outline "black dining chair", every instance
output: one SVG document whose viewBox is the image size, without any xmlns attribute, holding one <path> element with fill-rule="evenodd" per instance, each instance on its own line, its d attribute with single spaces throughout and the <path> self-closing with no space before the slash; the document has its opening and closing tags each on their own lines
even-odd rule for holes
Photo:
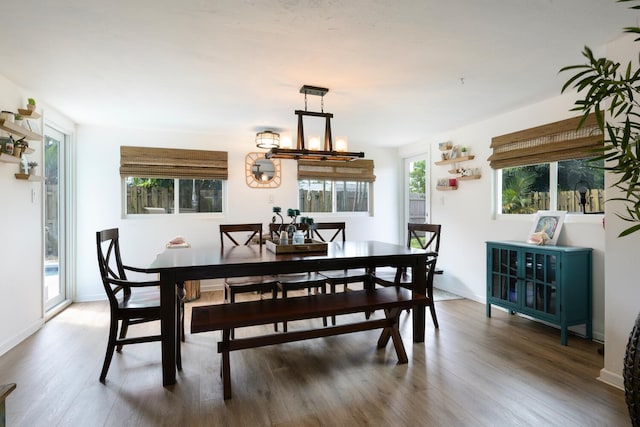
<svg viewBox="0 0 640 427">
<path fill-rule="evenodd" d="M 261 299 L 265 293 L 270 294 L 270 298 L 277 299 L 278 282 L 276 276 L 268 275 L 266 276 L 254 276 L 230 277 L 224 279 L 224 301 L 227 303 L 235 303 L 236 295 L 242 293 L 259 293 Z M 247 224 L 220 224 L 219 227 L 221 246 L 224 250 L 225 245 L 241 246 L 242 245 L 248 246 L 257 245 L 261 251 L 263 246 L 262 223 L 249 223 Z M 231 332 L 231 338 L 235 338 L 233 329 Z M 277 323 L 274 328 L 277 330 Z"/>
<path fill-rule="evenodd" d="M 102 370 L 100 376 L 100 381 L 104 383 L 115 350 L 120 353 L 124 345 L 157 341 L 161 341 L 161 335 L 149 335 L 127 338 L 128 327 L 132 325 L 156 321 L 161 319 L 159 280 L 145 281 L 132 281 L 127 278 L 126 271 L 138 271 L 122 263 L 119 242 L 119 231 L 116 227 L 96 232 L 97 258 L 103 285 L 109 301 L 110 309 L 110 327 L 107 348 Z M 182 370 L 181 357 L 180 334 L 176 334 L 176 363 L 178 370 Z M 181 304 L 177 304 L 177 321 L 181 323 Z M 178 330 L 182 330 L 182 325 L 178 324 Z"/>
<path fill-rule="evenodd" d="M 441 224 L 427 224 L 409 223 L 407 229 L 407 247 L 410 248 L 414 245 L 422 249 L 431 251 L 427 261 L 427 297 L 430 302 L 429 307 L 435 328 L 439 328 L 433 298 L 433 280 L 434 274 L 439 274 L 436 265 L 438 252 L 440 247 Z M 371 277 L 375 284 L 386 286 L 399 286 L 411 289 L 412 278 L 410 269 L 404 268 L 398 268 L 384 267 L 377 269 L 371 273 Z"/>
</svg>

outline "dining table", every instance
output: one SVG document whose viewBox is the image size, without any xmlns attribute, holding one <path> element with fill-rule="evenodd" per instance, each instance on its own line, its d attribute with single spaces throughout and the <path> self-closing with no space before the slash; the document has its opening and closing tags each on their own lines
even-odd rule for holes
<svg viewBox="0 0 640 427">
<path fill-rule="evenodd" d="M 149 265 L 139 268 L 142 272 L 159 274 L 160 280 L 162 374 L 163 386 L 176 384 L 176 357 L 178 329 L 176 308 L 177 302 L 175 286 L 189 280 L 298 273 L 313 271 L 338 270 L 360 268 L 371 270 L 386 266 L 412 268 L 412 291 L 426 296 L 426 263 L 429 251 L 412 248 L 397 244 L 375 241 L 328 242 L 326 252 L 306 252 L 277 254 L 260 245 L 222 247 L 218 246 L 179 248 L 168 248 L 159 254 Z M 415 343 L 424 342 L 425 332 L 425 307 L 421 305 L 413 308 L 413 339 Z"/>
</svg>

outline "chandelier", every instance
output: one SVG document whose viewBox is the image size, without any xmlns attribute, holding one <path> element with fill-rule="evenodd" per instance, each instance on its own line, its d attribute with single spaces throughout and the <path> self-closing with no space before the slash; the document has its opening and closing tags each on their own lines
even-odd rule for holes
<svg viewBox="0 0 640 427">
<path fill-rule="evenodd" d="M 258 145 L 258 136 L 270 131 L 260 132 L 256 137 L 256 144 L 262 148 L 269 148 L 269 150 L 265 155 L 266 158 L 315 160 L 332 161 L 350 161 L 364 157 L 364 152 L 348 152 L 346 138 L 337 138 L 335 147 L 334 148 L 331 127 L 331 118 L 333 118 L 333 113 L 324 113 L 324 96 L 330 89 L 305 85 L 301 87 L 300 92 L 304 94 L 305 104 L 305 109 L 293 111 L 298 117 L 297 140 L 296 148 L 290 147 L 285 147 L 284 144 L 280 144 L 280 138 L 277 133 L 277 138 L 271 138 L 269 141 L 270 147 L 265 142 L 263 146 Z M 318 138 L 311 137 L 308 142 L 308 148 L 305 144 L 305 139 L 303 121 L 304 116 L 325 118 L 324 144 L 322 144 Z M 316 112 L 307 110 L 307 95 L 321 96 L 321 112 Z"/>
</svg>

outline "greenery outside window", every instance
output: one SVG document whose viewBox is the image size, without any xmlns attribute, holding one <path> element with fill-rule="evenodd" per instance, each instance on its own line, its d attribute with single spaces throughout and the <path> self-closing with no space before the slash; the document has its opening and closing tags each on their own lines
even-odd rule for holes
<svg viewBox="0 0 640 427">
<path fill-rule="evenodd" d="M 501 169 L 501 214 L 530 214 L 542 210 L 558 210 L 577 213 L 583 210 L 581 197 L 584 193 L 584 213 L 604 213 L 604 173 L 602 161 L 594 162 L 588 159 L 576 159 L 558 162 Z"/>
</svg>

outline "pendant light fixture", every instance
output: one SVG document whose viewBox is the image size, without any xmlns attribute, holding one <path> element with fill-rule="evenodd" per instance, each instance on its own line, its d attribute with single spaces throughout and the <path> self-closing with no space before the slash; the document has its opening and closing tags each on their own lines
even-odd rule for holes
<svg viewBox="0 0 640 427">
<path fill-rule="evenodd" d="M 280 145 L 280 136 L 279 134 L 269 130 L 264 130 L 266 131 L 256 133 L 256 147 L 266 149 L 278 148 Z"/>
<path fill-rule="evenodd" d="M 294 110 L 298 119 L 297 138 L 297 144 L 296 148 L 280 148 L 278 134 L 278 145 L 271 147 L 265 155 L 266 158 L 318 160 L 329 161 L 350 161 L 364 157 L 364 152 L 348 152 L 346 138 L 338 138 L 335 149 L 334 150 L 331 127 L 331 118 L 333 118 L 333 114 L 324 112 L 324 96 L 330 89 L 305 85 L 301 87 L 300 92 L 304 94 L 305 100 L 305 110 Z M 304 116 L 318 117 L 325 118 L 325 130 L 323 142 L 315 140 L 309 142 L 309 147 L 305 147 L 305 139 L 303 121 Z M 307 110 L 307 95 L 321 96 L 321 112 L 315 112 Z"/>
</svg>

